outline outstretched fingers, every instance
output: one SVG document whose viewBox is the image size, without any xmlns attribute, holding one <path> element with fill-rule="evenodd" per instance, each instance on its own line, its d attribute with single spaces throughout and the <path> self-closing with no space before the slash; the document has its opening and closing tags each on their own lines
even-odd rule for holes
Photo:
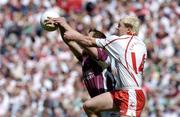
<svg viewBox="0 0 180 117">
<path fill-rule="evenodd" d="M 64 26 L 66 25 L 66 21 L 64 17 L 61 17 L 57 18 L 53 18 L 52 20 L 54 21 L 55 25 L 59 25 Z"/>
</svg>

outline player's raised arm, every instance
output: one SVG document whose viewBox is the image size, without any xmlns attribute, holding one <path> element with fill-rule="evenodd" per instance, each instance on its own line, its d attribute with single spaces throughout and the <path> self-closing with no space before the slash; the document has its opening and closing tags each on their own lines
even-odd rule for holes
<svg viewBox="0 0 180 117">
<path fill-rule="evenodd" d="M 102 60 L 99 57 L 100 54 L 98 53 L 102 53 L 101 51 L 99 52 L 97 48 L 92 48 L 92 46 L 96 46 L 95 38 L 106 38 L 106 37 L 103 33 L 99 31 L 94 29 L 90 31 L 89 30 L 89 35 L 87 36 L 81 34 L 75 30 L 66 22 L 65 18 L 61 17 L 57 18 L 50 18 L 45 22 L 48 24 L 55 24 L 60 30 L 61 35 L 64 41 L 69 47 L 73 53 L 76 57 L 76 58 L 81 59 L 83 49 L 85 49 L 91 56 L 97 60 Z M 91 33 L 93 34 L 90 34 Z"/>
<path fill-rule="evenodd" d="M 73 46 L 78 45 L 88 52 L 91 57 L 96 58 L 94 59 L 104 61 L 106 57 L 104 56 L 108 55 L 103 53 L 107 53 L 102 49 L 94 47 L 87 47 L 92 45 L 90 44 L 87 45 L 87 43 L 83 41 L 73 40 L 75 41 L 64 40 L 66 41 Z M 103 39 L 107 37 L 101 32 L 95 29 L 94 29 L 90 31 L 89 30 L 89 34 L 88 36 L 95 38 L 101 38 Z M 103 60 L 102 58 L 103 56 Z"/>
<path fill-rule="evenodd" d="M 69 41 L 75 41 L 84 46 L 95 47 L 96 45 L 95 38 L 91 37 L 92 36 L 87 36 L 80 33 L 71 27 L 66 21 L 64 17 L 61 17 L 57 18 L 53 18 L 51 21 L 47 21 L 51 23 L 52 23 L 52 20 L 54 21 L 55 25 L 59 27 L 63 27 L 65 29 L 64 38 Z"/>
<path fill-rule="evenodd" d="M 96 38 L 105 38 L 105 35 L 101 32 L 94 29 L 89 32 L 89 33 L 93 33 L 94 34 L 90 34 L 87 36 L 83 35 L 75 30 L 66 22 L 65 18 L 61 17 L 57 18 L 49 18 L 49 20 L 45 22 L 48 23 L 55 24 L 60 30 L 61 35 L 64 41 L 70 48 L 76 56 L 78 59 L 77 55 L 81 54 L 82 56 L 82 51 L 81 51 L 82 49 L 80 48 L 82 47 L 87 50 L 91 56 L 97 59 L 99 59 L 98 54 L 98 52 L 96 48 L 90 48 L 88 47 L 96 46 L 95 37 Z M 79 47 L 78 46 L 82 46 L 81 47 Z M 93 38 L 94 36 L 95 38 Z"/>
<path fill-rule="evenodd" d="M 66 32 L 65 31 L 64 37 L 68 39 L 68 40 L 75 41 L 80 44 L 84 46 L 93 47 L 97 47 L 96 44 L 96 38 L 89 36 L 84 35 L 80 33 L 75 30 L 70 30 Z"/>
<path fill-rule="evenodd" d="M 66 31 L 67 29 L 68 31 L 71 27 L 67 25 L 66 27 L 64 24 L 64 27 L 60 25 L 58 24 L 60 23 L 54 23 L 54 22 L 53 18 L 47 18 L 49 19 L 45 21 L 47 25 L 48 24 L 52 24 L 50 25 L 55 24 L 57 26 L 60 31 L 61 35 L 61 36 L 63 40 L 68 46 L 77 59 L 80 61 L 82 60 L 82 52 L 83 50 L 80 46 L 80 45 L 73 41 L 72 41 L 65 39 L 64 34 Z M 60 18 L 55 18 L 55 20 L 59 21 L 61 20 L 57 20 Z M 65 19 L 61 18 L 59 19 L 63 20 Z"/>
</svg>

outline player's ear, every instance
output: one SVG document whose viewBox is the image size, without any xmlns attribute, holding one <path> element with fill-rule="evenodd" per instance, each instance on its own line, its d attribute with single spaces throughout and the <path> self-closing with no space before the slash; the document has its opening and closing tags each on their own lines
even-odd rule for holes
<svg viewBox="0 0 180 117">
<path fill-rule="evenodd" d="M 127 27 L 127 33 L 128 35 L 132 35 L 133 33 L 133 32 L 131 27 Z"/>
<path fill-rule="evenodd" d="M 127 33 L 128 35 L 131 31 L 130 28 L 127 27 Z"/>
<path fill-rule="evenodd" d="M 124 24 L 127 29 L 127 33 L 128 35 L 132 35 L 133 33 L 133 26 L 129 24 Z"/>
</svg>

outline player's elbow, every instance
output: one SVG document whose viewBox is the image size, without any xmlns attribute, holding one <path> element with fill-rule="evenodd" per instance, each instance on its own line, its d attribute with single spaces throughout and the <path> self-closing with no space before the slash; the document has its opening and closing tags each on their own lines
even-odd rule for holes
<svg viewBox="0 0 180 117">
<path fill-rule="evenodd" d="M 86 42 L 87 45 L 85 46 L 92 47 L 98 47 L 96 45 L 95 38 L 90 37 L 86 37 L 85 39 L 87 43 Z"/>
</svg>

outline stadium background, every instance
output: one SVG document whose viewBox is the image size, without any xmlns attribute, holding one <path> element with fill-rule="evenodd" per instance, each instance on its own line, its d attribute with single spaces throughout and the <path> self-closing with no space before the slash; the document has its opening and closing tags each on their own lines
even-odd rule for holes
<svg viewBox="0 0 180 117">
<path fill-rule="evenodd" d="M 116 25 L 113 23 L 116 22 L 122 17 L 126 15 L 135 14 L 141 19 L 141 26 L 139 36 L 147 44 L 148 52 L 148 59 L 145 65 L 144 82 L 143 87 L 147 94 L 147 100 L 146 105 L 142 114 L 142 117 L 176 117 L 180 116 L 180 98 L 179 94 L 180 70 L 180 18 L 180 0 L 56 0 L 0 0 L 0 117 L 84 117 L 85 114 L 82 108 L 82 100 L 86 99 L 88 95 L 81 80 L 82 75 L 81 68 L 66 45 L 62 41 L 58 32 L 47 32 L 42 30 L 39 23 L 39 19 L 42 12 L 48 8 L 52 8 L 58 11 L 61 15 L 66 17 L 71 26 L 75 28 L 79 31 L 85 34 L 89 28 L 96 28 L 104 32 L 108 35 L 114 32 Z"/>
</svg>

